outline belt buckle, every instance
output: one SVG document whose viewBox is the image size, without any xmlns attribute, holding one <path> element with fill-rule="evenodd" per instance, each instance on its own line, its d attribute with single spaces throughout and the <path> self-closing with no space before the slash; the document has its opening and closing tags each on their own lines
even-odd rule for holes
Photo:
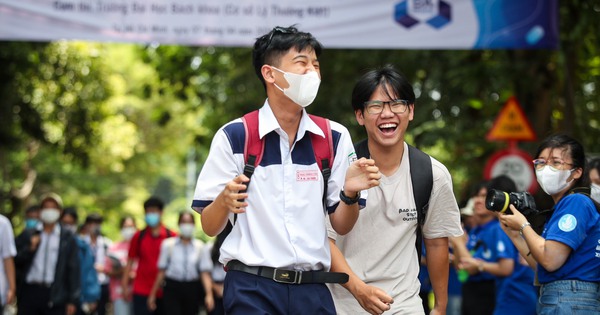
<svg viewBox="0 0 600 315">
<path fill-rule="evenodd" d="M 274 269 L 273 276 L 273 278 L 272 278 L 275 282 L 289 284 L 298 284 L 301 282 L 302 276 L 302 271 L 294 271 L 288 270 Z"/>
</svg>

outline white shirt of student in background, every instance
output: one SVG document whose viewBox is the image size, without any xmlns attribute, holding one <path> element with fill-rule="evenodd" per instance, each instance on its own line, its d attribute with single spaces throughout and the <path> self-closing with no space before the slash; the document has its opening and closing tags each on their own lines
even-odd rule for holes
<svg viewBox="0 0 600 315">
<path fill-rule="evenodd" d="M 7 295 L 8 287 L 8 282 L 4 264 L 4 259 L 16 256 L 16 251 L 13 232 L 12 226 L 9 220 L 5 216 L 0 215 L 0 305 L 6 304 Z"/>
<path fill-rule="evenodd" d="M 161 248 L 158 263 L 158 268 L 161 270 L 165 270 L 165 277 L 169 279 L 181 282 L 186 282 L 197 281 L 200 277 L 200 258 L 202 251 L 203 244 L 200 240 L 192 239 L 190 243 L 184 244 L 179 237 L 173 237 L 164 240 L 161 244 Z"/>
</svg>

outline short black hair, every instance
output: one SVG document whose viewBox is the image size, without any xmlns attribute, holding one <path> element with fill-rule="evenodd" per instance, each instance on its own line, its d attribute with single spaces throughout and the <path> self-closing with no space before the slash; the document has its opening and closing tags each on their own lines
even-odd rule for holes
<svg viewBox="0 0 600 315">
<path fill-rule="evenodd" d="M 32 205 L 28 207 L 27 207 L 25 211 L 26 214 L 33 212 L 40 212 L 41 208 L 40 205 Z"/>
<path fill-rule="evenodd" d="M 361 112 L 364 111 L 364 103 L 369 100 L 378 87 L 382 87 L 384 91 L 391 99 L 396 98 L 404 99 L 410 104 L 414 105 L 415 100 L 415 96 L 413 88 L 404 75 L 390 64 L 386 64 L 385 66 L 375 69 L 369 71 L 360 77 L 353 89 L 351 103 L 354 111 L 360 110 Z"/>
<path fill-rule="evenodd" d="M 281 57 L 292 48 L 301 51 L 309 47 L 313 49 L 318 58 L 322 51 L 322 44 L 310 33 L 299 31 L 294 25 L 287 27 L 275 27 L 268 33 L 257 38 L 253 48 L 252 54 L 253 64 L 256 73 L 266 89 L 266 83 L 262 75 L 261 69 L 263 65 L 267 64 L 272 65 L 279 66 Z"/>
<path fill-rule="evenodd" d="M 103 216 L 97 213 L 92 213 L 87 216 L 85 220 L 85 224 L 92 223 L 96 223 L 101 224 L 103 221 Z"/>
<path fill-rule="evenodd" d="M 75 207 L 66 207 L 63 211 L 60 218 L 62 219 L 64 217 L 68 215 L 72 217 L 74 217 L 73 218 L 76 224 L 78 221 L 78 216 L 77 211 Z"/>
<path fill-rule="evenodd" d="M 590 172 L 595 169 L 600 175 L 600 158 L 595 158 L 591 160 L 590 160 L 588 164 L 588 180 L 589 178 L 589 172 Z"/>
<path fill-rule="evenodd" d="M 151 197 L 145 201 L 143 206 L 146 211 L 148 208 L 155 207 L 162 211 L 164 207 L 164 202 L 160 199 L 157 197 Z"/>
</svg>

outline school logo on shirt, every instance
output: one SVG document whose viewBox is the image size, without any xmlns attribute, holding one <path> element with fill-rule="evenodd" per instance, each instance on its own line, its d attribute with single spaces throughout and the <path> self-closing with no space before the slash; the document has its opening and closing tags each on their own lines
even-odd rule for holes
<svg viewBox="0 0 600 315">
<path fill-rule="evenodd" d="M 483 251 L 482 256 L 485 259 L 491 259 L 492 255 L 492 253 L 490 249 L 487 249 Z"/>
<path fill-rule="evenodd" d="M 297 170 L 296 173 L 296 181 L 300 182 L 309 181 L 318 181 L 319 179 L 319 172 L 316 170 Z"/>
<path fill-rule="evenodd" d="M 577 224 L 577 220 L 573 215 L 569 214 L 564 214 L 560 219 L 558 223 L 558 228 L 564 232 L 570 232 L 574 230 L 576 228 Z"/>
<path fill-rule="evenodd" d="M 357 156 L 358 155 L 354 152 L 353 152 L 348 155 L 348 162 L 349 166 L 351 164 L 358 159 Z"/>
<path fill-rule="evenodd" d="M 506 248 L 504 242 L 500 241 L 497 244 L 497 251 L 500 252 L 504 252 Z"/>
</svg>

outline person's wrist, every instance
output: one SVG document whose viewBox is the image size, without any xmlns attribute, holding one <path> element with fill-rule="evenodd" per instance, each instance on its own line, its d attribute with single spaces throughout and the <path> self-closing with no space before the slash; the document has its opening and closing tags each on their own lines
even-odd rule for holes
<svg viewBox="0 0 600 315">
<path fill-rule="evenodd" d="M 478 267 L 477 265 L 478 269 L 479 273 L 480 273 L 484 272 L 485 266 L 483 261 L 481 261 L 478 263 Z"/>
<path fill-rule="evenodd" d="M 529 226 L 531 227 L 531 224 L 527 221 L 521 225 L 519 230 L 519 234 L 520 234 L 522 238 L 523 236 L 523 232 L 526 227 Z"/>
<path fill-rule="evenodd" d="M 360 197 L 360 193 L 358 192 L 353 192 L 355 193 L 350 192 L 349 191 L 347 195 L 344 190 L 340 190 L 340 192 L 339 197 L 341 201 L 348 205 L 352 205 L 357 203 L 359 201 Z"/>
</svg>

